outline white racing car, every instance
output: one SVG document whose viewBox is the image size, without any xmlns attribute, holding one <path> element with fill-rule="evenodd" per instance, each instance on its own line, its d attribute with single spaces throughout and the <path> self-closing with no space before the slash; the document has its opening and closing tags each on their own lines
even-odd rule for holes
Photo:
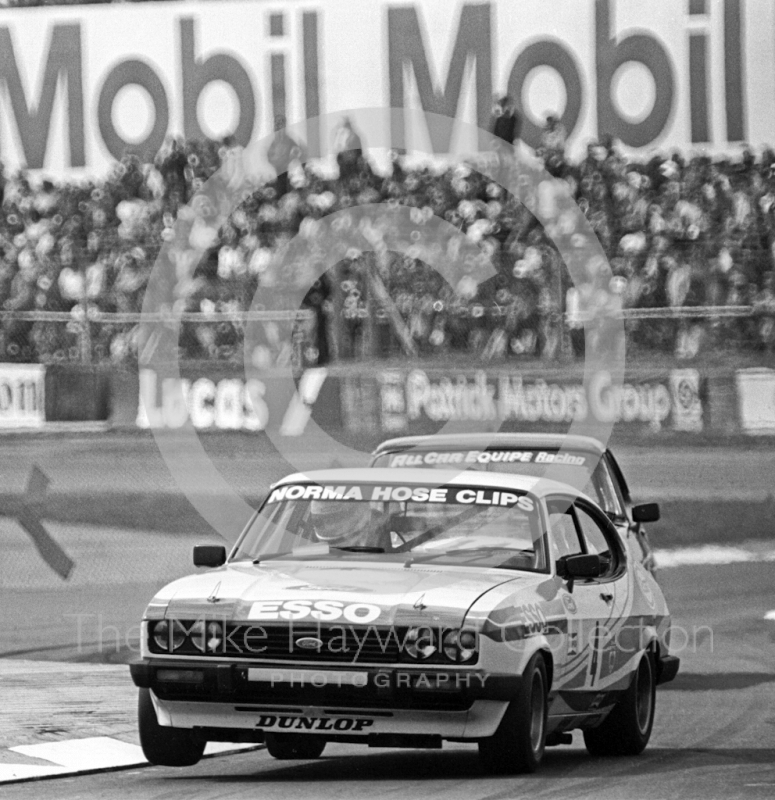
<svg viewBox="0 0 775 800">
<path fill-rule="evenodd" d="M 550 433 L 496 432 L 492 433 L 465 433 L 401 437 L 383 441 L 372 454 L 371 465 L 377 467 L 392 467 L 402 469 L 409 466 L 440 469 L 451 468 L 540 476 L 552 465 L 561 465 L 569 472 L 566 478 L 591 496 L 613 521 L 632 556 L 656 577 L 656 567 L 653 550 L 643 523 L 658 521 L 660 514 L 658 503 L 635 504 L 631 498 L 629 486 L 613 452 L 596 439 L 586 436 Z"/>
<path fill-rule="evenodd" d="M 194 564 L 212 569 L 167 585 L 151 600 L 142 622 L 142 655 L 130 668 L 139 692 L 139 729 L 144 754 L 154 764 L 186 766 L 198 762 L 207 741 L 263 742 L 276 758 L 316 758 L 330 741 L 394 747 L 441 747 L 443 741 L 477 743 L 483 763 L 493 771 L 535 771 L 547 745 L 569 743 L 572 729 L 581 729 L 591 754 L 640 754 L 653 729 L 656 686 L 675 677 L 679 659 L 669 654 L 665 639 L 671 619 L 662 594 L 650 573 L 627 556 L 611 520 L 591 499 L 564 484 L 520 475 L 377 468 L 365 470 L 331 470 L 290 476 L 278 482 L 228 555 L 222 546 L 195 547 Z"/>
</svg>

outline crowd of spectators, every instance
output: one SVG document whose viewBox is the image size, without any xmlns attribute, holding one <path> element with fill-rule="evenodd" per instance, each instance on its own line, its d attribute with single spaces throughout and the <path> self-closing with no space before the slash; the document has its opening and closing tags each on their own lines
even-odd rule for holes
<svg viewBox="0 0 775 800">
<path fill-rule="evenodd" d="M 302 163 L 305 149 L 284 131 L 284 120 L 278 120 L 275 147 L 267 156 L 282 175 L 251 186 L 245 201 L 216 233 L 191 228 L 205 254 L 192 274 L 181 268 L 176 289 L 177 309 L 207 313 L 248 309 L 259 286 L 281 286 L 307 277 L 273 271 L 273 254 L 299 233 L 314 238 L 316 221 L 342 208 L 375 203 L 409 206 L 416 218 L 442 217 L 460 230 L 496 265 L 496 275 L 481 284 L 465 275 L 453 286 L 425 264 L 421 248 L 410 255 L 394 255 L 384 283 L 418 351 L 425 353 L 470 352 L 488 358 L 531 356 L 555 357 L 562 345 L 561 313 L 569 311 L 570 343 L 577 355 L 584 347 L 574 312 L 583 302 L 548 235 L 526 207 L 471 165 L 411 167 L 395 152 L 388 170 L 376 170 L 352 125 L 346 120 L 339 132 L 338 176 L 328 178 L 313 161 Z M 627 324 L 631 345 L 685 357 L 715 345 L 775 350 L 775 152 L 744 152 L 738 160 L 674 154 L 643 159 L 625 158 L 609 138 L 590 144 L 583 160 L 565 158 L 565 134 L 557 120 L 548 120 L 540 153 L 550 174 L 567 183 L 608 256 L 612 272 L 609 286 L 627 308 L 662 308 L 686 306 L 755 306 L 753 317 L 714 320 L 644 320 Z M 147 282 L 161 246 L 174 237 L 175 218 L 211 175 L 236 154 L 232 143 L 169 140 L 152 164 L 127 155 L 103 180 L 35 183 L 26 173 L 3 174 L 0 185 L 0 307 L 5 311 L 58 311 L 72 314 L 72 325 L 4 317 L 0 334 L 0 360 L 53 361 L 82 357 L 76 337 L 83 318 L 96 320 L 89 326 L 91 358 L 121 362 L 137 357 L 137 326 L 99 321 L 103 313 L 140 311 Z M 330 274 L 315 282 L 304 303 L 315 312 L 315 330 L 310 330 L 305 351 L 310 362 L 359 354 L 358 345 L 370 323 L 379 353 L 399 352 L 399 341 L 387 310 L 376 304 L 370 314 L 365 260 L 352 253 L 333 278 Z M 184 356 L 241 360 L 239 326 L 225 322 L 184 326 L 180 344 Z M 276 332 L 267 336 L 275 351 L 283 349 Z M 332 330 L 343 331 L 342 340 L 334 344 Z"/>
</svg>

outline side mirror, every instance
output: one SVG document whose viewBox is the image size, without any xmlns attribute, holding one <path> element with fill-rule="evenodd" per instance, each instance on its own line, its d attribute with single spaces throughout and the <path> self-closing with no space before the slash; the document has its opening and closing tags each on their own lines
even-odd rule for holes
<svg viewBox="0 0 775 800">
<path fill-rule="evenodd" d="M 559 574 L 563 577 L 574 578 L 595 578 L 600 576 L 605 570 L 605 566 L 601 561 L 600 556 L 596 554 L 585 554 L 579 555 L 566 556 L 559 560 L 557 565 Z"/>
<path fill-rule="evenodd" d="M 556 567 L 558 575 L 562 578 L 568 580 L 568 591 L 572 593 L 574 581 L 579 578 L 594 578 L 598 577 L 605 572 L 606 566 L 601 560 L 599 555 L 595 554 L 581 554 L 577 555 L 565 556 L 556 562 Z"/>
<path fill-rule="evenodd" d="M 660 509 L 658 503 L 647 503 L 634 506 L 632 509 L 632 516 L 634 521 L 638 523 L 657 522 L 660 518 Z"/>
<path fill-rule="evenodd" d="M 193 562 L 195 567 L 218 567 L 224 564 L 226 560 L 226 547 L 219 545 L 196 545 L 193 550 Z"/>
</svg>

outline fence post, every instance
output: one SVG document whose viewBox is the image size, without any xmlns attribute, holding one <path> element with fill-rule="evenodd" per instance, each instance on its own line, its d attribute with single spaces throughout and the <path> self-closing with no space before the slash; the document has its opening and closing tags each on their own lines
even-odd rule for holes
<svg viewBox="0 0 775 800">
<path fill-rule="evenodd" d="M 88 314 L 88 304 L 85 298 L 80 301 L 81 313 L 81 323 L 78 336 L 79 342 L 79 359 L 82 364 L 89 364 L 92 360 L 92 340 L 90 322 Z"/>
</svg>

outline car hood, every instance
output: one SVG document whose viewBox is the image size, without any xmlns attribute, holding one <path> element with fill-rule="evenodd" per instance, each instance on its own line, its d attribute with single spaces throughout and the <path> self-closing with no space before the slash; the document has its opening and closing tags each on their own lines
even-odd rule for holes
<svg viewBox="0 0 775 800">
<path fill-rule="evenodd" d="M 470 569 L 422 566 L 346 564 L 289 561 L 258 565 L 244 564 L 229 565 L 200 575 L 193 575 L 170 584 L 155 597 L 150 606 L 160 610 L 166 605 L 165 617 L 182 619 L 215 618 L 236 621 L 253 621 L 257 623 L 294 621 L 340 623 L 397 624 L 461 624 L 469 607 L 493 588 L 509 583 L 533 582 L 537 576 L 493 570 L 473 573 Z"/>
</svg>

